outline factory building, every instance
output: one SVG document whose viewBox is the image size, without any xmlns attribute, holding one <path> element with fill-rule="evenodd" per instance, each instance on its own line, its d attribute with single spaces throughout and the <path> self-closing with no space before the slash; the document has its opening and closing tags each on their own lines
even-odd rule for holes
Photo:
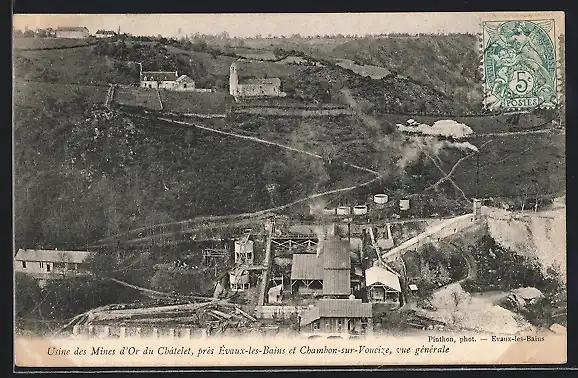
<svg viewBox="0 0 578 378">
<path fill-rule="evenodd" d="M 352 274 L 351 263 L 351 259 L 349 251 L 349 242 L 345 240 L 341 240 L 336 237 L 329 237 L 323 244 L 321 252 L 318 256 L 314 254 L 294 254 L 291 273 L 291 292 L 303 294 L 321 294 L 325 297 L 336 298 L 347 298 L 351 293 L 351 278 Z"/>
<path fill-rule="evenodd" d="M 359 299 L 321 299 L 313 308 L 307 311 L 301 316 L 300 323 L 301 331 L 305 333 L 360 334 L 370 334 L 373 327 L 372 320 L 372 307 L 371 303 L 364 303 Z"/>
</svg>

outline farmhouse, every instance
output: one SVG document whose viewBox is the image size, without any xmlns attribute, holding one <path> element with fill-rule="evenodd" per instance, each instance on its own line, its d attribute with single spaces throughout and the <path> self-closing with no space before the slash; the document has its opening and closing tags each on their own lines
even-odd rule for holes
<svg viewBox="0 0 578 378">
<path fill-rule="evenodd" d="M 233 62 L 230 67 L 230 81 L 229 79 L 230 94 L 236 97 L 281 97 L 285 96 L 281 89 L 281 80 L 278 78 L 273 78 L 247 79 L 240 83 L 237 64 Z"/>
<path fill-rule="evenodd" d="M 312 254 L 294 254 L 291 273 L 291 288 L 292 292 L 297 292 L 301 294 L 321 294 L 326 297 L 337 298 L 347 298 L 351 293 L 351 261 L 349 253 L 349 244 L 347 241 L 338 239 L 334 237 L 326 240 L 323 244 L 322 250 L 319 256 Z"/>
<path fill-rule="evenodd" d="M 302 314 L 300 321 L 301 332 L 310 333 L 335 333 L 358 334 L 367 334 L 371 333 L 372 326 L 372 305 L 369 303 L 362 303 L 361 299 L 320 299 L 315 307 Z"/>
<path fill-rule="evenodd" d="M 116 36 L 116 32 L 112 31 L 103 30 L 99 30 L 95 33 L 95 37 L 98 38 L 107 38 Z"/>
<path fill-rule="evenodd" d="M 56 30 L 56 38 L 65 38 L 82 39 L 89 38 L 90 34 L 88 29 L 85 27 L 58 27 Z"/>
<path fill-rule="evenodd" d="M 30 275 L 35 278 L 44 280 L 59 279 L 88 274 L 87 263 L 94 252 L 82 251 L 37 250 L 33 249 L 19 249 L 15 257 L 15 271 Z"/>
<path fill-rule="evenodd" d="M 142 71 L 140 75 L 140 87 L 143 88 L 166 89 L 170 90 L 195 91 L 200 91 L 195 88 L 195 83 L 193 79 L 186 75 L 181 75 L 179 76 L 177 71 Z M 207 92 L 211 90 L 203 90 Z"/>
<path fill-rule="evenodd" d="M 168 72 L 166 71 L 142 71 L 140 75 L 140 86 L 143 88 L 153 88 L 158 89 L 163 88 L 168 89 L 173 88 L 176 84 L 176 80 L 178 79 L 178 75 L 177 71 Z"/>
</svg>

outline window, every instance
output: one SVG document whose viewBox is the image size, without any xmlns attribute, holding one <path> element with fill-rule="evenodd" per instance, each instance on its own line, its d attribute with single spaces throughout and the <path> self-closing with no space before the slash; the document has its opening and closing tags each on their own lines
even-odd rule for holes
<svg viewBox="0 0 578 378">
<path fill-rule="evenodd" d="M 39 262 L 40 269 L 41 268 L 45 267 L 44 266 L 44 262 Z"/>
<path fill-rule="evenodd" d="M 46 271 L 49 272 L 51 271 L 51 268 L 50 263 L 47 263 L 46 266 Z"/>
<path fill-rule="evenodd" d="M 55 269 L 65 269 L 66 267 L 66 263 L 60 262 L 55 262 L 53 265 Z"/>
<path fill-rule="evenodd" d="M 316 331 L 320 330 L 320 325 L 318 321 L 314 321 L 316 322 L 313 322 L 313 330 Z"/>
<path fill-rule="evenodd" d="M 26 269 L 26 261 L 22 261 L 21 264 L 22 262 L 22 268 L 25 269 Z"/>
</svg>

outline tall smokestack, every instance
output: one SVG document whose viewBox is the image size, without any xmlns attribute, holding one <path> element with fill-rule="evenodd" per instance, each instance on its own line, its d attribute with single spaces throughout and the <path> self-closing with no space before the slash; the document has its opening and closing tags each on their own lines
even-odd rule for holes
<svg viewBox="0 0 578 378">
<path fill-rule="evenodd" d="M 476 155 L 477 159 L 476 166 L 476 185 L 475 194 L 476 198 L 478 197 L 479 193 L 479 178 L 480 160 L 480 156 L 479 151 Z"/>
</svg>

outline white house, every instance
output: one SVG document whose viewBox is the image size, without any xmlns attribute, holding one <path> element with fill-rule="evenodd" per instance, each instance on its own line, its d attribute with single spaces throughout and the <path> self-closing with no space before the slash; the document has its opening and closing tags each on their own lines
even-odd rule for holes
<svg viewBox="0 0 578 378">
<path fill-rule="evenodd" d="M 153 88 L 158 89 L 162 88 L 167 89 L 173 89 L 177 84 L 177 80 L 179 77 L 177 71 L 168 72 L 164 71 L 142 71 L 140 75 L 140 87 L 145 88 Z"/>
<path fill-rule="evenodd" d="M 368 293 L 368 298 L 371 303 L 381 303 L 388 304 L 390 308 L 394 309 L 399 307 L 401 303 L 401 287 L 399 277 L 395 274 L 385 269 L 378 266 L 373 266 L 365 271 L 365 282 Z"/>
<path fill-rule="evenodd" d="M 90 34 L 88 29 L 85 27 L 58 27 L 55 34 L 57 38 L 65 38 L 80 39 L 84 39 L 89 38 Z"/>
<path fill-rule="evenodd" d="M 112 31 L 103 30 L 99 30 L 95 33 L 95 37 L 98 38 L 108 38 L 116 36 L 116 32 Z"/>
<path fill-rule="evenodd" d="M 19 272 L 27 274 L 39 279 L 46 280 L 67 278 L 82 275 L 88 274 L 88 270 L 87 263 L 94 252 L 84 251 L 35 250 L 34 249 L 19 249 L 14 259 L 15 266 L 14 267 L 15 272 Z"/>
</svg>

